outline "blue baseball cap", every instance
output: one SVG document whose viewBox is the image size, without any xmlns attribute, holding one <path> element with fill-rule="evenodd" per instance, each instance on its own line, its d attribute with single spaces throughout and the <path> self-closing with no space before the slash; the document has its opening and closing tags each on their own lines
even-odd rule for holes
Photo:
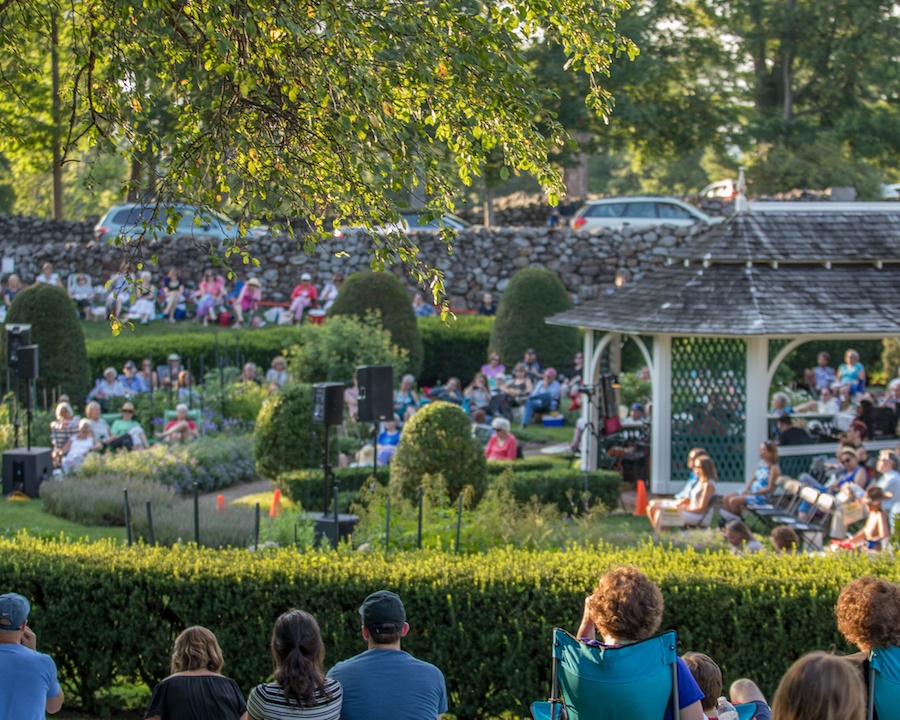
<svg viewBox="0 0 900 720">
<path fill-rule="evenodd" d="M 26 598 L 16 593 L 0 594 L 0 630 L 11 631 L 19 631 L 27 619 L 30 609 L 30 604 Z"/>
<path fill-rule="evenodd" d="M 386 590 L 382 590 L 371 594 L 365 599 L 359 610 L 363 625 L 371 631 L 392 632 L 400 631 L 406 621 L 405 609 L 401 600 L 397 594 Z"/>
</svg>

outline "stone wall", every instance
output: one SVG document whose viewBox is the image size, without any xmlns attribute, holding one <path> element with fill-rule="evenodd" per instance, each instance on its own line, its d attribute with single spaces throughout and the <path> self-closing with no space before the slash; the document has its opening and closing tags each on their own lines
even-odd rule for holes
<svg viewBox="0 0 900 720">
<path fill-rule="evenodd" d="M 576 232 L 566 228 L 528 227 L 474 228 L 459 236 L 450 257 L 438 236 L 426 233 L 414 233 L 421 257 L 445 271 L 447 292 L 455 309 L 475 309 L 484 291 L 502 292 L 517 269 L 532 266 L 545 267 L 557 273 L 576 301 L 587 300 L 612 287 L 618 273 L 624 281 L 640 278 L 651 268 L 664 262 L 666 253 L 703 229 L 663 227 L 644 230 L 629 229 Z M 0 215 L 0 254 L 15 261 L 15 271 L 27 285 L 34 281 L 42 263 L 49 260 L 63 279 L 73 272 L 87 272 L 96 284 L 109 278 L 126 258 L 122 248 L 94 242 L 92 227 L 86 223 L 65 223 Z M 309 271 L 319 287 L 337 271 L 347 275 L 368 266 L 371 241 L 364 233 L 350 232 L 340 240 L 332 240 L 308 256 L 286 237 L 260 239 L 255 253 L 261 264 L 259 268 L 233 264 L 239 278 L 258 277 L 262 280 L 265 300 L 285 301 L 302 272 Z M 147 247 L 143 257 L 158 254 L 158 268 L 146 261 L 156 280 L 171 267 L 178 267 L 192 286 L 210 264 L 204 254 L 183 237 L 165 237 Z M 395 265 L 390 270 L 406 280 L 402 266 Z M 350 257 L 336 257 L 338 250 L 344 250 Z"/>
</svg>

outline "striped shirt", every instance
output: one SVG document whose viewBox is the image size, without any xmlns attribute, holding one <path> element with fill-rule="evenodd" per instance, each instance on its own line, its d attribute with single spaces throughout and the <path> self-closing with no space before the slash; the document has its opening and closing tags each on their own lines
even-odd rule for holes
<svg viewBox="0 0 900 720">
<path fill-rule="evenodd" d="M 325 693 L 317 691 L 315 705 L 311 707 L 299 706 L 294 702 L 288 702 L 279 684 L 275 683 L 261 684 L 251 690 L 247 704 L 249 717 L 255 720 L 340 720 L 342 704 L 342 689 L 340 683 L 328 677 L 325 681 Z"/>
</svg>

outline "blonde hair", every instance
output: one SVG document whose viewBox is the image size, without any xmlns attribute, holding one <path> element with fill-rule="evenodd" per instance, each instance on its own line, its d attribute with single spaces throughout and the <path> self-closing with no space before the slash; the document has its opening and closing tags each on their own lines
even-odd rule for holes
<svg viewBox="0 0 900 720">
<path fill-rule="evenodd" d="M 859 670 L 849 661 L 824 652 L 813 652 L 802 657 L 793 664 L 784 675 L 777 689 L 772 706 L 772 717 L 777 720 L 863 720 L 866 715 L 867 693 Z"/>
<path fill-rule="evenodd" d="M 171 660 L 171 673 L 176 673 L 204 669 L 218 674 L 224 666 L 224 661 L 221 649 L 214 634 L 203 626 L 192 626 L 181 633 L 175 640 Z"/>
</svg>

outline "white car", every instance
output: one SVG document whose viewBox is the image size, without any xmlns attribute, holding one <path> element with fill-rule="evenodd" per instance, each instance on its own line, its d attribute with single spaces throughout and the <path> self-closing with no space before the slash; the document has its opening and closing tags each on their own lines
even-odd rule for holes
<svg viewBox="0 0 900 720">
<path fill-rule="evenodd" d="M 880 187 L 880 191 L 881 199 L 886 200 L 895 200 L 900 199 L 900 183 L 894 183 L 892 184 L 882 184 Z"/>
<path fill-rule="evenodd" d="M 737 193 L 735 181 L 731 179 L 726 179 L 709 184 L 699 192 L 701 197 L 712 198 L 722 198 L 729 199 L 734 197 Z"/>
<path fill-rule="evenodd" d="M 674 198 L 651 196 L 619 197 L 588 201 L 575 213 L 570 226 L 578 230 L 591 230 L 599 228 L 620 228 L 626 226 L 643 228 L 661 225 L 682 226 L 689 226 L 699 222 L 714 224 L 722 222 L 725 218 L 708 215 L 690 204 Z"/>
</svg>

